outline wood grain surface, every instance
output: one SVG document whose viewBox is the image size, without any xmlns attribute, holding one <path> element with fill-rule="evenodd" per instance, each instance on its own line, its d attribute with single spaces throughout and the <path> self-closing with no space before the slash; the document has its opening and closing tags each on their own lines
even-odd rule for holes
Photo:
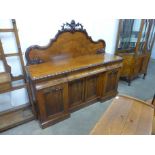
<svg viewBox="0 0 155 155">
<path fill-rule="evenodd" d="M 115 97 L 115 98 L 110 106 L 100 119 L 92 130 L 90 134 L 99 135 L 147 135 L 152 133 L 152 125 L 154 110 L 153 106 L 146 103 L 146 102 L 127 96 L 123 96 L 122 95 Z"/>
</svg>

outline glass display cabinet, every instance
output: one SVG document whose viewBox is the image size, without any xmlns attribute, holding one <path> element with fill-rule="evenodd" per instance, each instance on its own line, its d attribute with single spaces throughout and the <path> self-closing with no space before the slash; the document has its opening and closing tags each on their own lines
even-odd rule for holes
<svg viewBox="0 0 155 155">
<path fill-rule="evenodd" d="M 153 45 L 155 38 L 155 20 L 153 19 L 120 19 L 119 24 L 117 39 L 115 54 L 120 56 L 123 57 L 123 66 L 121 72 L 121 79 L 123 79 L 127 81 L 129 86 L 130 85 L 132 80 L 142 74 L 144 74 L 143 75 L 144 80 L 147 73 L 147 69 Z"/>
</svg>

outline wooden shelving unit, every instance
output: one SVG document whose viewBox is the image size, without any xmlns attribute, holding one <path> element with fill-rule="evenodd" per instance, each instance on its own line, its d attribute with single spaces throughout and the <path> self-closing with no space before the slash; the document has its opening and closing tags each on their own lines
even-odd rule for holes
<svg viewBox="0 0 155 155">
<path fill-rule="evenodd" d="M 11 92 L 16 90 L 25 88 L 27 90 L 28 98 L 29 102 L 19 106 L 0 112 L 0 131 L 2 131 L 12 127 L 17 126 L 17 125 L 28 121 L 34 119 L 34 115 L 32 111 L 34 110 L 29 86 L 27 82 L 25 69 L 24 67 L 23 54 L 21 50 L 20 40 L 19 39 L 18 32 L 15 19 L 13 19 L 11 20 L 13 28 L 0 29 L 0 33 L 6 33 L 10 32 L 14 33 L 17 46 L 18 52 L 7 53 L 7 54 L 4 52 L 2 43 L 0 37 L 0 60 L 3 62 L 4 66 L 5 72 L 10 74 L 11 80 L 11 86 L 12 87 L 1 90 L 0 89 L 0 94 L 5 94 L 3 93 Z M 13 76 L 12 72 L 11 71 L 11 66 L 9 66 L 6 58 L 9 57 L 13 57 L 15 56 L 19 57 L 20 62 L 22 70 L 22 74 L 18 76 Z M 27 114 L 25 115 L 22 114 L 25 113 L 25 110 Z"/>
<path fill-rule="evenodd" d="M 21 105 L 23 106 L 20 106 L 16 108 L 12 109 L 11 113 L 10 111 L 5 111 L 5 113 L 1 113 L 0 116 L 0 132 L 1 132 L 21 124 L 25 123 L 34 119 L 34 116 L 31 110 L 31 107 L 26 105 Z"/>
</svg>

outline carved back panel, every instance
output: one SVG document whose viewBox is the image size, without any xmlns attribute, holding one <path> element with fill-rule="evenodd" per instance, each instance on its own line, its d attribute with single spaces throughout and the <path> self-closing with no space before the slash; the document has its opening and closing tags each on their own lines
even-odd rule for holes
<svg viewBox="0 0 155 155">
<path fill-rule="evenodd" d="M 71 24 L 67 23 L 62 26 L 62 30 L 59 30 L 55 38 L 51 40 L 49 44 L 48 45 L 44 47 L 38 46 L 37 45 L 29 47 L 26 51 L 26 55 L 27 63 L 28 65 L 33 64 L 41 63 L 49 61 L 53 61 L 62 59 L 66 59 L 71 57 L 77 57 L 83 55 L 102 53 L 104 53 L 105 45 L 105 44 L 104 40 L 100 40 L 96 42 L 92 40 L 90 36 L 89 37 L 86 31 L 81 24 L 77 23 L 76 25 L 75 21 L 72 21 Z"/>
</svg>

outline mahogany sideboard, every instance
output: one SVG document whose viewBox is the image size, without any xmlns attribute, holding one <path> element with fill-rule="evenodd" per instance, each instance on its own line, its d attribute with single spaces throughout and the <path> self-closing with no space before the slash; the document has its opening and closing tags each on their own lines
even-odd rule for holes
<svg viewBox="0 0 155 155">
<path fill-rule="evenodd" d="M 105 44 L 104 40 L 93 41 L 81 24 L 73 22 L 67 23 L 62 26 L 62 30 L 59 30 L 55 38 L 50 41 L 49 45 L 42 47 L 36 45 L 28 48 L 26 52 L 26 56 L 27 64 L 26 68 L 27 76 L 31 89 L 33 100 L 34 105 L 37 116 L 41 123 L 41 126 L 44 128 L 59 121 L 69 117 L 71 112 L 96 102 L 97 101 L 103 101 L 110 98 L 114 97 L 117 93 L 118 81 L 120 73 L 120 69 L 122 65 L 122 59 L 121 57 L 105 53 Z"/>
</svg>

